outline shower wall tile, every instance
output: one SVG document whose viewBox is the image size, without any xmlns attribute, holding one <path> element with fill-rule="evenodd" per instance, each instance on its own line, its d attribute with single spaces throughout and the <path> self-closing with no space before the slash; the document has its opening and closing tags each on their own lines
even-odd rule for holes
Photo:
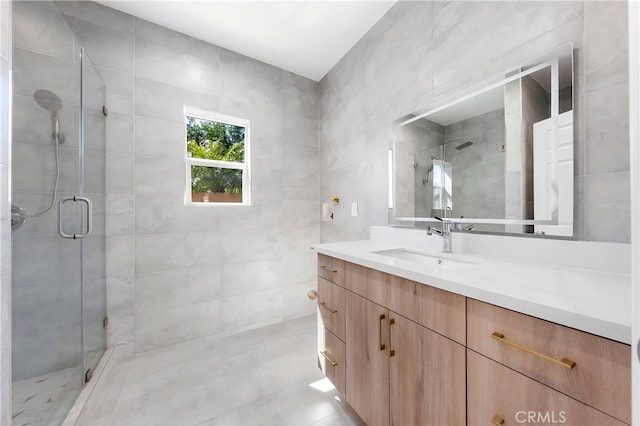
<svg viewBox="0 0 640 426">
<path fill-rule="evenodd" d="M 181 197 L 184 193 L 185 166 L 183 158 L 151 158 L 136 156 L 135 161 L 136 180 L 135 183 L 135 194 L 140 195 L 167 197 Z"/>
<path fill-rule="evenodd" d="M 133 195 L 123 194 L 106 194 L 106 209 L 105 213 L 107 217 L 106 228 L 106 235 L 112 236 L 117 235 L 131 235 L 133 232 L 133 215 L 134 211 L 133 204 Z"/>
<path fill-rule="evenodd" d="M 66 21 L 73 32 L 81 44 L 85 48 L 85 52 L 93 64 L 100 67 L 131 74 L 133 70 L 132 65 L 133 50 L 132 35 L 100 25 L 66 15 L 64 15 Z"/>
<path fill-rule="evenodd" d="M 166 308 L 181 306 L 207 301 L 214 301 L 220 298 L 221 290 L 221 280 L 219 268 L 213 267 L 205 264 L 187 269 L 182 269 L 136 275 L 135 291 L 134 295 L 135 301 L 135 314 L 151 311 L 160 311 Z"/>
<path fill-rule="evenodd" d="M 134 338 L 136 353 L 143 352 L 202 337 L 219 334 L 221 330 L 221 302 L 217 300 L 144 312 L 135 315 Z"/>
<path fill-rule="evenodd" d="M 58 12 L 50 8 L 43 2 L 16 2 L 13 8 L 13 20 L 14 24 L 13 45 L 25 49 L 61 58 L 74 59 L 74 37 L 65 21 Z"/>
<path fill-rule="evenodd" d="M 218 111 L 218 97 L 199 93 L 153 81 L 136 76 L 135 81 L 135 115 L 160 119 L 180 123 L 184 123 L 184 106 L 186 105 L 210 111 Z"/>
<path fill-rule="evenodd" d="M 283 315 L 283 291 L 279 289 L 270 290 L 244 294 L 221 299 L 222 319 L 221 325 L 223 332 L 230 332 L 236 330 L 240 330 L 259 325 L 282 321 Z"/>
<path fill-rule="evenodd" d="M 79 281 L 74 282 L 50 282 L 45 284 L 31 285 L 22 285 L 13 289 L 12 295 L 14 308 L 12 314 L 13 333 L 21 335 L 26 335 L 62 327 L 69 327 L 75 325 L 80 315 L 80 306 L 78 302 L 80 295 L 80 288 Z"/>
<path fill-rule="evenodd" d="M 105 86 L 106 102 L 110 115 L 115 112 L 118 113 L 130 115 L 133 113 L 134 103 L 134 86 L 133 75 L 104 68 L 96 67 L 99 74 L 103 81 Z"/>
<path fill-rule="evenodd" d="M 193 54 L 201 57 L 208 58 L 217 62 L 220 56 L 220 48 L 216 46 L 170 29 L 141 19 L 135 18 L 135 36 L 137 41 L 142 40 L 151 41 L 159 44 L 176 51 L 188 51 Z"/>
<path fill-rule="evenodd" d="M 20 359 L 20 363 L 13 363 L 13 369 L 12 380 L 17 381 L 46 374 L 52 371 L 59 371 L 79 365 L 81 352 L 80 344 L 80 327 L 76 325 L 71 327 L 62 327 L 29 334 L 16 334 L 12 336 L 12 343 L 13 359 Z M 49 354 L 43 358 L 42 353 Z"/>
<path fill-rule="evenodd" d="M 133 34 L 133 24 L 134 18 L 127 14 L 105 6 L 95 2 L 82 0 L 77 1 L 73 0 L 54 0 L 55 6 L 62 14 L 74 17 L 88 22 L 106 27 L 125 34 Z"/>
<path fill-rule="evenodd" d="M 217 58 L 208 58 L 192 54 L 188 51 L 177 49 L 158 43 L 138 38 L 136 42 L 135 57 L 135 76 L 200 93 L 213 94 L 219 94 L 219 62 Z"/>
<path fill-rule="evenodd" d="M 161 157 L 174 159 L 183 157 L 186 151 L 185 134 L 185 124 L 141 116 L 135 116 L 135 152 L 137 156 L 155 158 Z"/>
<path fill-rule="evenodd" d="M 178 194 L 150 195 L 136 195 L 136 202 L 135 229 L 136 234 L 152 234 L 192 232 L 190 233 L 220 231 L 219 218 L 220 212 L 216 209 L 207 208 L 202 206 L 185 206 L 183 193 Z"/>
<path fill-rule="evenodd" d="M 223 49 L 220 54 L 220 96 L 229 99 L 237 99 L 252 105 L 259 109 L 270 111 L 278 114 L 282 114 L 282 71 L 277 68 L 236 53 Z"/>
<path fill-rule="evenodd" d="M 133 163 L 134 159 L 132 155 L 124 153 L 107 151 L 105 155 L 106 189 L 107 193 L 112 194 L 129 194 L 132 192 L 133 182 Z"/>
<path fill-rule="evenodd" d="M 13 84 L 14 94 L 21 95 L 27 97 L 32 97 L 36 89 L 45 89 L 54 92 L 65 103 L 77 104 L 79 99 L 77 90 L 74 85 L 74 76 L 77 72 L 75 64 L 70 59 L 62 59 L 30 51 L 16 47 L 13 51 L 13 75 L 20 75 L 20 79 L 14 79 Z"/>
<path fill-rule="evenodd" d="M 294 287 L 313 281 L 315 258 L 307 247 L 319 239 L 318 181 L 319 177 L 318 126 L 319 91 L 318 83 L 160 26 L 90 2 L 56 2 L 99 72 L 92 87 L 98 94 L 100 81 L 104 81 L 109 116 L 104 121 L 106 136 L 106 257 L 107 301 L 109 318 L 108 344 L 118 344 L 130 355 L 205 336 L 222 333 L 222 319 L 226 312 L 228 332 L 306 314 L 308 304 L 295 301 Z M 251 121 L 253 197 L 252 206 L 184 206 L 184 105 L 247 119 Z M 96 100 L 92 128 L 97 136 L 103 131 Z M 21 94 L 25 108 L 33 109 L 32 90 L 26 87 Z M 48 131 L 45 126 L 27 134 L 39 144 Z M 73 165 L 77 157 L 70 151 L 65 161 Z M 35 178 L 27 189 L 37 189 Z M 76 128 L 75 123 L 63 123 L 65 127 Z M 282 305 L 286 293 L 288 309 Z M 93 178 L 97 188 L 100 180 Z"/>
<path fill-rule="evenodd" d="M 214 232 L 201 232 L 197 233 L 175 234 L 171 233 L 155 234 L 140 234 L 135 236 L 135 275 L 178 269 L 200 267 L 208 265 L 212 268 L 219 267 L 219 259 L 222 248 L 220 244 L 220 233 Z"/>
<path fill-rule="evenodd" d="M 227 297 L 236 296 L 252 292 L 271 290 L 281 287 L 282 267 L 282 263 L 280 259 L 273 260 L 240 262 L 226 262 L 221 265 L 221 297 Z"/>
<path fill-rule="evenodd" d="M 117 152 L 127 154 L 133 154 L 134 146 L 134 139 L 133 135 L 134 123 L 133 117 L 129 114 L 125 114 L 109 111 L 108 115 L 105 120 L 104 115 L 102 118 L 106 123 L 106 151 Z"/>
</svg>

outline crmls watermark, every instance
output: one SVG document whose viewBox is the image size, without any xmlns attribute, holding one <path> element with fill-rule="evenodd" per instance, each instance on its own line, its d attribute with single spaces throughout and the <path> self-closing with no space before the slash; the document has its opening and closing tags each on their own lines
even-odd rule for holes
<svg viewBox="0 0 640 426">
<path fill-rule="evenodd" d="M 566 422 L 566 412 L 564 411 L 518 411 L 515 415 L 515 419 L 517 423 L 522 424 L 562 424 Z"/>
</svg>

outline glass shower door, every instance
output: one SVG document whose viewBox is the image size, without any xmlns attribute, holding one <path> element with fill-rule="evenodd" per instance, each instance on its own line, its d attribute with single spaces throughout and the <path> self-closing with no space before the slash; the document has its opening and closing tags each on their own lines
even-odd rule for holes
<svg viewBox="0 0 640 426">
<path fill-rule="evenodd" d="M 105 128 L 102 107 L 104 103 L 104 84 L 53 2 L 15 2 L 13 8 L 14 45 L 13 54 L 12 156 L 11 162 L 12 178 L 12 395 L 14 424 L 59 424 L 72 405 L 105 346 L 103 321 L 105 308 L 104 203 L 104 152 Z M 89 199 L 93 208 L 89 216 L 88 203 L 81 198 Z"/>
</svg>

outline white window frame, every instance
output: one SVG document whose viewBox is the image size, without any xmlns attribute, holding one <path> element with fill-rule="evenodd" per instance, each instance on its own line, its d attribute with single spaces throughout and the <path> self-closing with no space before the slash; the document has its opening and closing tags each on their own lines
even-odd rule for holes
<svg viewBox="0 0 640 426">
<path fill-rule="evenodd" d="M 251 155 L 250 120 L 226 115 L 200 109 L 195 107 L 184 106 L 184 141 L 185 175 L 185 204 L 192 206 L 251 206 Z M 187 116 L 201 120 L 219 122 L 245 128 L 244 155 L 244 163 L 204 159 L 189 157 L 187 149 Z M 192 183 L 191 166 L 200 166 L 242 170 L 242 203 L 232 202 L 192 202 L 192 190 L 191 185 Z"/>
</svg>

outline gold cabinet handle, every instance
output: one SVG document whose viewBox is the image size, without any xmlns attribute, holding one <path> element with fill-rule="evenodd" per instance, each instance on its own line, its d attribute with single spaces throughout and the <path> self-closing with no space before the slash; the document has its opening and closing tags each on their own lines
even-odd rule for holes
<svg viewBox="0 0 640 426">
<path fill-rule="evenodd" d="M 563 367 L 569 369 L 573 369 L 577 363 L 568 359 L 564 358 L 560 360 L 554 358 L 535 351 L 531 349 L 505 339 L 504 335 L 498 332 L 495 332 L 490 336 L 494 339 L 520 350 Z"/>
<path fill-rule="evenodd" d="M 504 424 L 504 419 L 498 415 L 494 415 L 491 421 L 493 425 L 500 426 Z"/>
<path fill-rule="evenodd" d="M 337 273 L 339 271 L 335 270 L 329 269 L 327 266 L 323 265 L 322 264 L 321 268 L 329 272 L 333 273 Z"/>
<path fill-rule="evenodd" d="M 392 357 L 395 355 L 395 351 L 392 347 L 392 325 L 394 325 L 396 321 L 392 318 L 390 318 L 388 324 L 388 334 L 389 352 L 389 356 Z"/>
<path fill-rule="evenodd" d="M 379 317 L 379 345 L 380 351 L 381 351 L 385 350 L 386 346 L 382 343 L 382 324 L 385 318 L 385 315 L 383 314 L 382 313 Z"/>
<path fill-rule="evenodd" d="M 319 305 L 326 309 L 331 313 L 334 314 L 338 312 L 337 310 L 334 310 L 328 307 L 325 302 L 320 302 Z"/>
<path fill-rule="evenodd" d="M 334 367 L 338 365 L 338 363 L 330 359 L 331 358 L 327 355 L 326 350 L 322 350 L 324 351 L 320 351 L 320 352 L 327 361 Z"/>
</svg>

